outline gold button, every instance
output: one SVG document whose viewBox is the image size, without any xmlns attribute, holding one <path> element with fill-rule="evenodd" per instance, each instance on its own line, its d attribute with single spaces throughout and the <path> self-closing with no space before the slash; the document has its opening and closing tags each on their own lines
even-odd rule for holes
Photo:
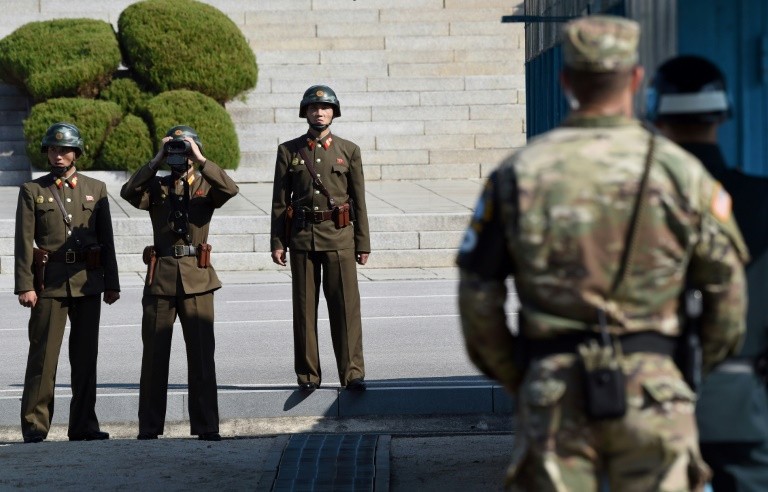
<svg viewBox="0 0 768 492">
<path fill-rule="evenodd" d="M 314 210 L 318 211 L 316 210 L 319 210 L 319 207 L 315 206 L 314 209 Z"/>
<path fill-rule="evenodd" d="M 73 232 L 68 230 L 67 233 L 67 234 L 69 237 L 72 233 Z"/>
<path fill-rule="evenodd" d="M 317 173 L 317 177 L 321 177 L 320 173 Z"/>
<path fill-rule="evenodd" d="M 71 198 L 66 198 L 66 202 L 71 202 Z"/>
<path fill-rule="evenodd" d="M 321 192 L 319 190 L 315 190 L 314 192 L 315 194 L 319 194 Z"/>
<path fill-rule="evenodd" d="M 321 163 L 321 159 L 319 158 L 317 159 L 316 160 L 317 163 Z"/>
</svg>

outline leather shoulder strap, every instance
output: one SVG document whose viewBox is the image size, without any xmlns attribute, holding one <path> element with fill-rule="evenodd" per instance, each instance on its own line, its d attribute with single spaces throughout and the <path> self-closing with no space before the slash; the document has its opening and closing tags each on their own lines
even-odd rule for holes
<svg viewBox="0 0 768 492">
<path fill-rule="evenodd" d="M 61 199 L 58 188 L 56 186 L 53 182 L 48 188 L 51 192 L 59 208 L 62 215 L 63 220 L 70 234 L 72 230 L 71 223 L 71 218 L 67 212 Z"/>
<path fill-rule="evenodd" d="M 320 191 L 328 200 L 331 209 L 335 208 L 335 201 L 326 188 L 322 182 L 311 159 L 307 155 L 303 147 L 299 148 L 299 152 L 304 160 L 306 166 L 312 177 L 314 183 Z"/>
</svg>

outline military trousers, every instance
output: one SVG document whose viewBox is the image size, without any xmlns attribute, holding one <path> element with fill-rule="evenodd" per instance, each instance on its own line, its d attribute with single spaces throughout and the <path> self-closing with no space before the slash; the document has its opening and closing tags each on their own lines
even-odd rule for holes
<svg viewBox="0 0 768 492">
<path fill-rule="evenodd" d="M 293 329 L 294 339 L 294 364 L 298 383 L 312 382 L 320 384 L 322 379 L 318 345 L 318 308 L 321 283 L 329 314 L 332 343 L 340 382 L 344 387 L 350 380 L 365 377 L 363 353 L 361 309 L 355 254 L 353 249 L 328 251 L 290 251 L 290 263 L 292 275 Z"/>
<path fill-rule="evenodd" d="M 215 432 L 219 432 L 219 419 L 214 355 L 215 349 L 214 324 L 214 292 L 186 296 L 179 287 L 180 294 L 174 296 L 144 295 L 142 301 L 143 310 L 142 327 L 143 350 L 140 383 L 139 412 L 139 433 L 163 435 L 166 413 L 169 370 L 173 325 L 177 316 L 180 320 L 185 343 L 188 372 L 188 408 L 192 435 Z"/>
<path fill-rule="evenodd" d="M 682 379 L 671 357 L 650 353 L 636 353 L 623 356 L 622 367 L 626 380 L 627 413 L 621 418 L 593 421 L 586 416 L 584 406 L 585 399 L 583 374 L 574 354 L 558 354 L 532 361 L 518 393 L 518 431 L 507 476 L 507 484 L 513 491 L 567 491 L 582 492 L 597 491 L 601 483 L 609 483 L 611 491 L 633 492 L 702 490 L 711 473 L 701 457 L 694 411 L 694 394 Z"/>
<path fill-rule="evenodd" d="M 32 309 L 28 326 L 29 348 L 21 407 L 21 426 L 23 437 L 39 436 L 45 438 L 49 431 L 54 412 L 54 395 L 57 366 L 67 318 L 70 320 L 69 352 L 72 396 L 69 415 L 68 432 L 69 437 L 86 435 L 99 431 L 99 423 L 95 413 L 99 324 L 101 304 L 99 295 L 78 297 L 54 298 L 39 297 L 36 304 Z"/>
</svg>

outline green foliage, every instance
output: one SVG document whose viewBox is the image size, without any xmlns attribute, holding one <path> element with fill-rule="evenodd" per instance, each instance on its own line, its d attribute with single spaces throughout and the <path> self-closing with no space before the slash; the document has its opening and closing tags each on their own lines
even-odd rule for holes
<svg viewBox="0 0 768 492">
<path fill-rule="evenodd" d="M 203 154 L 223 168 L 228 169 L 236 169 L 239 163 L 240 157 L 237 135 L 231 118 L 224 108 L 213 99 L 198 92 L 187 90 L 176 90 L 161 93 L 150 100 L 147 105 L 147 119 L 157 147 L 167 131 L 175 125 L 187 125 L 195 129 L 204 147 Z"/>
<path fill-rule="evenodd" d="M 0 40 L 0 76 L 6 81 L 22 88 L 36 101 L 65 96 L 95 97 L 101 88 L 108 84 L 112 74 L 120 64 L 121 55 L 116 35 L 109 23 L 91 19 L 58 19 L 26 24 L 4 38 Z"/>
<path fill-rule="evenodd" d="M 139 115 L 143 114 L 146 110 L 146 102 L 153 97 L 153 94 L 142 91 L 137 82 L 129 78 L 116 78 L 100 93 L 99 98 L 105 100 L 114 102 L 121 106 L 124 112 Z"/>
<path fill-rule="evenodd" d="M 221 103 L 232 99 L 242 92 L 255 87 L 258 73 L 255 56 L 243 35 L 234 23 L 222 12 L 214 7 L 192 0 L 148 0 L 130 5 L 122 12 L 118 20 L 121 47 L 126 64 L 131 68 L 139 79 L 158 92 L 180 89 L 195 90 L 211 97 Z"/>
<path fill-rule="evenodd" d="M 154 154 L 153 144 L 146 123 L 137 116 L 128 114 L 109 135 L 104 143 L 99 157 L 100 169 L 126 170 L 133 172 L 150 159 Z"/>
</svg>

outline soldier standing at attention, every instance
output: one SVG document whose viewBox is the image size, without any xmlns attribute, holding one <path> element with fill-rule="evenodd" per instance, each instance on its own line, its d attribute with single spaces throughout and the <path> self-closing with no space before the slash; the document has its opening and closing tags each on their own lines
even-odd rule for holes
<svg viewBox="0 0 768 492">
<path fill-rule="evenodd" d="M 349 390 L 361 391 L 366 389 L 362 341 L 361 313 L 356 264 L 365 265 L 371 251 L 360 148 L 356 144 L 332 134 L 329 127 L 335 117 L 340 117 L 340 104 L 334 91 L 327 86 L 315 85 L 306 90 L 300 105 L 299 117 L 308 119 L 309 131 L 295 139 L 282 143 L 277 150 L 272 206 L 271 249 L 273 262 L 281 266 L 286 266 L 286 252 L 290 247 L 290 263 L 292 278 L 294 361 L 299 387 L 309 392 L 319 387 L 322 381 L 317 338 L 317 315 L 322 270 L 322 289 L 328 305 L 332 340 L 340 383 Z"/>
<path fill-rule="evenodd" d="M 154 244 L 145 248 L 143 257 L 148 269 L 142 302 L 143 311 L 142 326 L 143 355 L 141 368 L 138 439 L 155 439 L 163 433 L 166 412 L 170 354 L 173 325 L 177 316 L 181 322 L 186 349 L 188 368 L 189 414 L 192 434 L 201 440 L 220 441 L 214 353 L 214 291 L 220 288 L 221 284 L 211 263 L 211 246 L 207 243 L 210 221 L 214 211 L 238 193 L 238 186 L 218 165 L 202 156 L 202 144 L 196 132 L 188 126 L 175 126 L 168 131 L 156 156 L 136 171 L 122 187 L 121 196 L 135 207 L 149 212 L 153 228 Z M 155 176 L 163 158 L 167 161 L 172 174 L 162 177 Z"/>
<path fill-rule="evenodd" d="M 561 126 L 531 141 L 525 148 L 507 158 L 489 178 L 460 250 L 460 313 L 469 356 L 484 373 L 500 381 L 517 399 L 519 429 L 506 479 L 513 490 L 595 490 L 605 480 L 613 491 L 662 491 L 701 490 L 711 473 L 699 454 L 693 394 L 671 357 L 680 333 L 679 299 L 687 282 L 702 291 L 704 304 L 701 328 L 704 372 L 737 351 L 744 331 L 745 287 L 743 264 L 748 256 L 730 210 L 730 197 L 693 157 L 665 138 L 646 131 L 632 115 L 632 102 L 644 74 L 637 55 L 639 27 L 635 21 L 611 16 L 591 16 L 568 22 L 562 33 L 564 69 L 559 80 L 574 109 Z M 514 336 L 505 323 L 506 277 L 513 276 L 520 303 L 518 333 Z"/>
<path fill-rule="evenodd" d="M 41 442 L 47 437 L 54 411 L 54 393 L 57 364 L 67 318 L 71 325 L 69 343 L 72 395 L 67 437 L 72 441 L 109 439 L 109 434 L 101 431 L 95 412 L 98 344 L 101 294 L 105 303 L 111 304 L 118 300 L 120 291 L 109 203 L 105 183 L 77 173 L 75 162 L 83 153 L 84 145 L 77 126 L 62 121 L 49 127 L 42 140 L 41 149 L 47 156 L 51 173 L 22 185 L 19 193 L 15 224 L 15 292 L 22 306 L 32 308 L 28 329 L 30 343 L 21 408 L 21 428 L 25 443 Z"/>
<path fill-rule="evenodd" d="M 724 74 L 711 62 L 699 56 L 680 56 L 669 60 L 659 67 L 648 92 L 648 117 L 662 133 L 701 160 L 705 167 L 733 197 L 734 216 L 743 234 L 752 259 L 745 269 L 750 296 L 746 320 L 747 332 L 742 349 L 734 356 L 718 364 L 703 382 L 696 409 L 702 455 L 713 471 L 712 485 L 715 491 L 754 492 L 768 490 L 768 396 L 765 379 L 768 368 L 768 314 L 763 298 L 768 272 L 768 179 L 744 174 L 741 170 L 729 168 L 717 142 L 717 130 L 731 115 Z M 755 373 L 756 362 L 761 368 Z"/>
</svg>

